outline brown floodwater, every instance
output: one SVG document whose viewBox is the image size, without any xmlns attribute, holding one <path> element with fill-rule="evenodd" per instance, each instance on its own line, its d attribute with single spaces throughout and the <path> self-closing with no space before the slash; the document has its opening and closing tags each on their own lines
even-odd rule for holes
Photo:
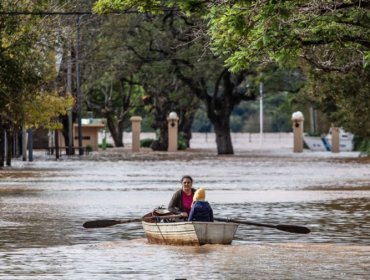
<svg viewBox="0 0 370 280">
<path fill-rule="evenodd" d="M 64 158 L 57 162 L 51 158 L 39 157 L 32 163 L 15 160 L 12 167 L 0 171 L 0 279 L 344 279 L 369 279 L 370 241 L 370 164 L 327 157 L 293 156 L 270 156 L 256 153 L 224 157 L 208 156 L 183 160 L 171 158 L 156 160 L 133 159 L 89 161 L 68 160 Z M 309 227 L 312 232 L 307 235 L 292 234 L 268 228 L 240 225 L 231 246 L 209 245 L 197 247 L 161 246 L 147 243 L 141 226 L 138 222 L 97 229 L 83 229 L 82 224 L 89 220 L 112 218 L 127 218 L 140 217 L 157 206 L 166 205 L 174 192 L 180 187 L 179 179 L 185 174 L 191 174 L 195 181 L 194 187 L 204 187 L 207 192 L 207 200 L 211 203 L 216 217 L 226 217 L 260 223 L 301 225 Z"/>
</svg>

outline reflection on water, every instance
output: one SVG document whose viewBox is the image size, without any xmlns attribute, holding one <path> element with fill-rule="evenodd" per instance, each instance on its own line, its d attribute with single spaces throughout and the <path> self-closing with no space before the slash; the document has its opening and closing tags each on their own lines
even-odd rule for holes
<svg viewBox="0 0 370 280">
<path fill-rule="evenodd" d="M 351 276 L 357 279 L 365 279 L 369 273 L 367 266 L 370 256 L 370 166 L 365 164 L 357 165 L 353 163 L 317 161 L 313 163 L 310 159 L 284 159 L 228 157 L 219 159 L 192 161 L 175 161 L 59 162 L 49 169 L 50 161 L 30 163 L 24 171 L 19 166 L 0 173 L 0 279 L 123 279 L 173 279 L 177 278 L 200 279 L 347 279 Z M 196 187 L 204 186 L 216 216 L 232 218 L 267 224 L 290 224 L 307 226 L 313 231 L 308 235 L 292 234 L 269 228 L 241 225 L 238 229 L 232 246 L 207 245 L 200 247 L 157 246 L 147 244 L 140 223 L 127 224 L 98 229 L 83 229 L 82 224 L 89 220 L 112 218 L 127 218 L 140 217 L 157 206 L 166 204 L 176 189 L 180 187 L 178 180 L 184 174 L 191 174 L 194 178 Z"/>
</svg>

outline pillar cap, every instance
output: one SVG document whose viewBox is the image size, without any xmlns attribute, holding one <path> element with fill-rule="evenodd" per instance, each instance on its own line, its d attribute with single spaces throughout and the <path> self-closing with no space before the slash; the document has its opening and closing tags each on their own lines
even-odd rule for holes
<svg viewBox="0 0 370 280">
<path fill-rule="evenodd" d="M 295 121 L 303 121 L 304 119 L 304 117 L 302 113 L 303 112 L 297 111 L 293 113 L 292 116 L 292 120 Z"/>
<path fill-rule="evenodd" d="M 171 112 L 168 117 L 168 120 L 178 120 L 179 119 L 177 113 L 175 112 Z"/>
<path fill-rule="evenodd" d="M 130 119 L 130 121 L 142 121 L 142 118 L 139 116 L 132 116 Z"/>
</svg>

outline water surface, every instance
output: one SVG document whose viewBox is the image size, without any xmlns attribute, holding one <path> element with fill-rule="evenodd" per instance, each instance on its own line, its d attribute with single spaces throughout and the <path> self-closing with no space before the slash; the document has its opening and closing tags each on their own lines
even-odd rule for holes
<svg viewBox="0 0 370 280">
<path fill-rule="evenodd" d="M 15 161 L 13 167 L 0 171 L 0 279 L 228 279 L 368 279 L 370 254 L 370 165 L 324 157 L 290 156 L 267 156 L 256 154 L 246 154 L 233 157 L 220 157 L 214 156 L 188 160 L 177 159 L 149 160 L 80 161 L 63 159 L 57 162 L 52 159 L 37 160 L 31 163 Z M 180 187 L 179 179 L 185 174 L 193 175 L 196 187 L 204 187 L 207 192 L 207 198 L 214 210 L 215 216 L 232 218 L 261 223 L 305 225 L 313 231 L 307 235 L 292 234 L 268 228 L 240 225 L 231 246 L 211 245 L 195 247 L 162 246 L 147 244 L 141 224 L 133 223 L 97 229 L 85 229 L 81 226 L 85 221 L 99 219 L 140 217 L 157 206 L 166 205 L 174 192 Z"/>
</svg>

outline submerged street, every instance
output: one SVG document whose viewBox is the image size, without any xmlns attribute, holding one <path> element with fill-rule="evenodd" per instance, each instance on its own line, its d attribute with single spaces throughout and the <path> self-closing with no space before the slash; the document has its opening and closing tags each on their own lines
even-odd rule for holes
<svg viewBox="0 0 370 280">
<path fill-rule="evenodd" d="M 367 264 L 370 259 L 370 164 L 357 162 L 348 152 L 336 155 L 305 152 L 297 155 L 285 147 L 268 150 L 239 150 L 236 143 L 236 156 L 217 156 L 211 151 L 196 153 L 197 144 L 193 151 L 176 153 L 167 157 L 163 154 L 149 160 L 145 153 L 135 157 L 102 156 L 90 155 L 81 160 L 63 158 L 58 161 L 41 154 L 32 162 L 14 161 L 13 167 L 0 171 L 0 279 L 7 279 L 264 279 L 367 279 L 370 271 Z M 216 217 L 231 218 L 259 223 L 303 225 L 311 229 L 311 234 L 305 235 L 288 233 L 269 228 L 240 225 L 231 246 L 211 245 L 196 247 L 161 246 L 147 243 L 140 223 L 123 224 L 105 228 L 85 229 L 81 226 L 87 220 L 137 218 L 161 205 L 166 206 L 175 190 L 181 187 L 179 181 L 183 174 L 190 174 L 194 179 L 194 187 L 204 187 Z"/>
</svg>

